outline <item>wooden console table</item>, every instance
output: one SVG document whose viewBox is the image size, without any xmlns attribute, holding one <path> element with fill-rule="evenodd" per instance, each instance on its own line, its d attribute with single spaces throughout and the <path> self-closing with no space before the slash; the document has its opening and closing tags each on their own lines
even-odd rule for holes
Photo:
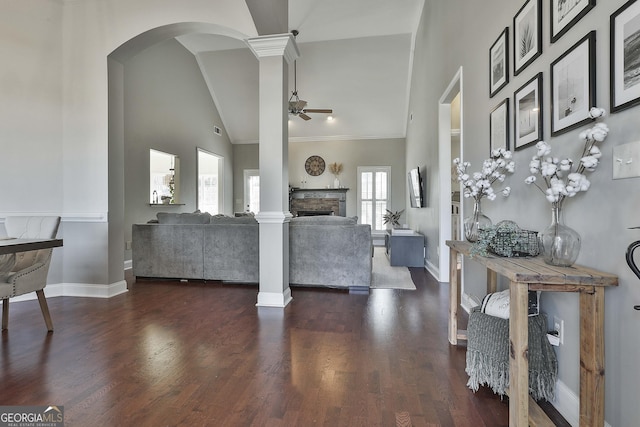
<svg viewBox="0 0 640 427">
<path fill-rule="evenodd" d="M 604 291 L 606 286 L 618 286 L 618 277 L 583 266 L 559 267 L 547 265 L 541 257 L 529 258 L 510 258 L 473 255 L 472 259 L 487 268 L 487 292 L 496 292 L 497 273 L 510 280 L 510 307 L 509 330 L 510 350 L 509 375 L 509 425 L 516 427 L 531 425 L 554 425 L 528 394 L 528 291 L 578 292 L 580 304 L 580 426 L 600 427 L 604 425 Z M 471 243 L 462 241 L 447 241 L 450 251 L 450 285 L 449 342 L 456 346 L 459 339 L 466 339 L 466 331 L 457 331 L 457 315 L 459 286 L 457 272 L 457 255 L 470 256 Z"/>
</svg>

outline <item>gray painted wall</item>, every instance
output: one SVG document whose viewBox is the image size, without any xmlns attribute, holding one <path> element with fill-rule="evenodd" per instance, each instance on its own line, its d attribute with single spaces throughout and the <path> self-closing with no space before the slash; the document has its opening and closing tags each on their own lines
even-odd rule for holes
<svg viewBox="0 0 640 427">
<path fill-rule="evenodd" d="M 325 141 L 319 142 L 289 142 L 289 177 L 291 186 L 300 187 L 302 178 L 306 180 L 306 188 L 325 188 L 330 184 L 333 188 L 334 176 L 329 172 L 328 165 L 335 162 L 343 164 L 343 171 L 339 178 L 342 186 L 350 189 L 347 193 L 347 216 L 357 216 L 357 166 L 391 166 L 392 175 L 391 206 L 393 210 L 405 209 L 407 184 L 404 154 L 405 148 L 405 139 L 373 139 L 366 140 Z M 258 144 L 234 145 L 234 192 L 235 206 L 237 211 L 243 211 L 243 169 L 259 169 L 258 150 Z M 304 168 L 305 160 L 312 155 L 319 155 L 325 160 L 326 170 L 322 175 L 315 177 L 308 175 Z M 406 213 L 401 219 L 401 223 L 406 220 Z"/>
<path fill-rule="evenodd" d="M 3 3 L 0 16 L 3 62 L 0 83 L 0 114 L 2 121 L 0 128 L 0 147 L 4 164 L 0 170 L 0 193 L 2 197 L 0 204 L 0 217 L 19 214 L 34 215 L 59 215 L 62 210 L 64 193 L 62 185 L 64 170 L 60 166 L 63 160 L 62 143 L 63 136 L 62 115 L 60 107 L 63 101 L 62 77 L 63 73 L 63 44 L 60 26 L 63 13 L 62 5 L 56 2 L 40 2 L 37 14 L 32 11 L 34 5 L 21 2 L 11 2 L 10 6 Z M 63 282 L 63 249 L 54 250 L 48 279 L 51 284 Z M 65 223 L 58 230 L 58 236 L 66 241 Z M 43 65 L 48 71 L 42 73 Z"/>
<path fill-rule="evenodd" d="M 183 212 L 193 212 L 196 208 L 197 147 L 224 157 L 225 192 L 223 213 L 232 214 L 233 176 L 233 150 L 194 56 L 175 40 L 172 39 L 147 49 L 127 62 L 124 67 L 125 203 L 125 241 L 131 241 L 131 225 L 154 219 L 158 211 Z M 184 206 L 149 206 L 149 152 L 151 148 L 177 155 L 180 159 L 180 202 Z M 214 124 L 222 127 L 222 135 L 215 135 L 213 131 Z M 126 251 L 124 259 L 131 259 L 130 251 Z"/>
<path fill-rule="evenodd" d="M 323 188 L 329 185 L 333 186 L 334 176 L 329 172 L 328 165 L 335 162 L 343 163 L 343 171 L 339 178 L 341 185 L 350 189 L 347 193 L 347 216 L 357 216 L 357 166 L 391 166 L 392 181 L 391 196 L 392 200 L 391 209 L 395 211 L 403 209 L 407 201 L 406 182 L 406 170 L 404 166 L 405 139 L 374 139 L 370 140 L 334 141 L 318 142 L 298 142 L 289 144 L 289 178 L 292 186 L 299 186 L 302 178 L 306 179 L 306 188 Z M 323 174 L 317 177 L 313 177 L 307 174 L 304 169 L 304 164 L 307 158 L 312 155 L 320 155 L 325 161 L 328 167 Z M 401 222 L 405 221 L 406 215 L 402 215 Z"/>
<path fill-rule="evenodd" d="M 493 98 L 489 98 L 488 50 L 505 26 L 509 26 L 512 34 L 512 19 L 525 1 L 490 0 L 479 2 L 460 0 L 427 0 L 417 36 L 410 105 L 414 118 L 407 128 L 407 165 L 421 158 L 429 170 L 429 208 L 410 212 L 409 221 L 412 226 L 427 231 L 428 252 L 434 252 L 439 228 L 438 205 L 439 173 L 437 139 L 438 101 L 459 68 L 463 67 L 463 123 L 464 156 L 476 171 L 488 154 L 489 112 L 507 96 L 513 107 L 513 93 L 538 72 L 543 72 L 544 139 L 552 144 L 554 156 L 575 158 L 580 155 L 581 144 L 577 137 L 580 129 L 550 139 L 550 64 L 591 30 L 597 30 L 597 105 L 609 110 L 609 17 L 625 0 L 600 1 L 595 8 L 556 43 L 550 45 L 549 26 L 549 2 L 543 0 L 543 54 L 515 78 L 510 64 L 510 83 Z M 606 421 L 613 426 L 631 426 L 640 423 L 640 407 L 637 402 L 640 373 L 636 363 L 640 358 L 640 313 L 631 307 L 640 303 L 640 283 L 625 264 L 624 256 L 627 245 L 640 237 L 640 232 L 627 229 L 638 224 L 637 213 L 640 208 L 638 178 L 612 181 L 612 147 L 640 139 L 640 106 L 606 117 L 611 132 L 601 148 L 604 153 L 600 167 L 590 176 L 592 189 L 565 203 L 566 221 L 581 234 L 583 241 L 578 263 L 619 275 L 620 287 L 607 290 L 605 316 L 606 380 Z M 493 220 L 512 219 L 525 229 L 542 230 L 550 223 L 550 205 L 539 192 L 523 183 L 534 148 L 527 148 L 514 153 L 518 171 L 508 179 L 513 190 L 510 199 L 484 203 L 485 211 Z M 579 396 L 579 307 L 577 294 L 547 294 L 541 300 L 542 309 L 550 316 L 559 315 L 565 322 L 565 344 L 557 349 L 560 381 L 567 389 L 560 390 L 565 400 L 568 392 Z M 484 274 L 464 274 L 467 292 L 483 295 Z M 556 405 L 566 410 L 567 401 L 558 401 Z M 468 201 L 467 212 L 472 208 Z"/>
</svg>

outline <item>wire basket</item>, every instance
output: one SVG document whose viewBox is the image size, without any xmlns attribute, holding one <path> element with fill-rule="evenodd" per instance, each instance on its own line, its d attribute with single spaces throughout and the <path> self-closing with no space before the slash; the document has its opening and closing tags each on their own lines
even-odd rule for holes
<svg viewBox="0 0 640 427">
<path fill-rule="evenodd" d="M 510 230 L 508 231 L 497 231 L 495 236 L 489 245 L 489 250 L 496 255 L 504 257 L 531 257 L 539 255 L 538 239 L 536 231 L 522 230 Z"/>
</svg>

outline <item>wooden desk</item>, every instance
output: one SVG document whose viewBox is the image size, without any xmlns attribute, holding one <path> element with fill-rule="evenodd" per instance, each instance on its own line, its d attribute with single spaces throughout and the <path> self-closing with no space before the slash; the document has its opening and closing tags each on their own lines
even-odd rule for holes
<svg viewBox="0 0 640 427">
<path fill-rule="evenodd" d="M 473 255 L 472 259 L 487 268 L 487 292 L 496 291 L 497 273 L 510 279 L 510 309 L 509 328 L 510 350 L 509 425 L 516 427 L 531 425 L 553 425 L 528 395 L 528 291 L 578 292 L 580 304 L 580 426 L 604 426 L 604 289 L 608 286 L 618 286 L 618 277 L 583 266 L 557 267 L 546 264 L 541 257 L 529 258 L 509 258 Z M 457 317 L 459 285 L 457 275 L 457 254 L 470 256 L 471 243 L 461 241 L 447 241 L 450 251 L 450 287 L 449 342 L 457 346 L 457 339 L 466 339 L 466 331 L 457 331 Z"/>
<path fill-rule="evenodd" d="M 0 255 L 5 254 L 29 251 L 63 246 L 63 239 L 33 239 L 11 238 L 0 239 Z"/>
</svg>

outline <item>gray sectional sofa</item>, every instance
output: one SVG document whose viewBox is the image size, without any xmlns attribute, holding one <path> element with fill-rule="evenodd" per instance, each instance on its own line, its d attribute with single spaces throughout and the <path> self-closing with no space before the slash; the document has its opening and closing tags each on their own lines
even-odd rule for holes
<svg viewBox="0 0 640 427">
<path fill-rule="evenodd" d="M 132 229 L 133 274 L 139 277 L 216 280 L 248 283 L 257 283 L 259 279 L 259 226 L 254 217 L 228 217 L 220 215 L 212 216 L 206 213 L 157 213 L 157 220 L 144 224 L 133 224 Z M 368 289 L 371 283 L 372 251 L 371 231 L 369 225 L 357 224 L 356 219 L 336 216 L 295 217 L 291 220 L 289 229 L 290 243 L 290 281 L 292 285 L 319 286 L 357 290 Z"/>
</svg>

